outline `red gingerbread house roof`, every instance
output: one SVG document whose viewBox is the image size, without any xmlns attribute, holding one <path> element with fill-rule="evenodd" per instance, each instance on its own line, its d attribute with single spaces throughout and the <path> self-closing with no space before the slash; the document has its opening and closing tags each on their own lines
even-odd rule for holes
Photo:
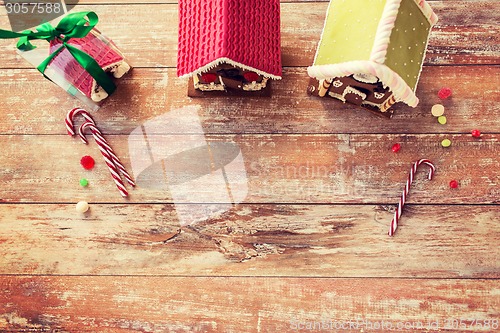
<svg viewBox="0 0 500 333">
<path fill-rule="evenodd" d="M 255 72 L 269 78 L 280 79 L 282 74 L 281 63 L 280 30 L 280 0 L 179 0 L 179 28 L 177 74 L 181 77 L 189 77 L 193 75 L 210 69 L 220 64 L 225 63 Z"/>
</svg>

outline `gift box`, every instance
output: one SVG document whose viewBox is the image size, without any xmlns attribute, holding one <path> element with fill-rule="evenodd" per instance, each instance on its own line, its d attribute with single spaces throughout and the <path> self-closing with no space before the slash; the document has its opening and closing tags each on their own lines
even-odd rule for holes
<svg viewBox="0 0 500 333">
<path fill-rule="evenodd" d="M 117 79 L 122 78 L 131 68 L 121 52 L 112 41 L 95 28 L 98 20 L 96 14 L 92 12 L 81 12 L 70 14 L 62 18 L 55 28 L 46 22 L 33 30 L 19 33 L 0 31 L 0 37 L 7 38 L 20 38 L 17 47 L 20 55 L 43 73 L 45 77 L 52 81 L 93 110 L 97 110 L 103 100 L 113 93 L 116 89 Z M 34 40 L 44 40 L 49 43 L 39 41 L 34 44 Z"/>
<path fill-rule="evenodd" d="M 437 17 L 425 0 L 330 0 L 324 27 L 313 65 L 308 68 L 308 75 L 318 81 L 309 87 L 309 92 L 321 97 L 329 96 L 373 110 L 380 114 L 391 115 L 391 106 L 398 102 L 402 102 L 414 107 L 419 103 L 415 93 L 425 56 L 431 28 L 437 21 Z"/>
</svg>

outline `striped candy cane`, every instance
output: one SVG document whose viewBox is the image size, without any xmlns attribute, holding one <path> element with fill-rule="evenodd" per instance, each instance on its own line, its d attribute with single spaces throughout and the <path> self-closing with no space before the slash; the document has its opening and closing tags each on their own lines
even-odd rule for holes
<svg viewBox="0 0 500 333">
<path fill-rule="evenodd" d="M 95 122 L 89 112 L 81 108 L 74 108 L 67 113 L 65 120 L 67 131 L 70 136 L 74 136 L 75 135 L 74 122 L 74 117 L 80 114 L 84 117 L 85 121 L 89 122 L 95 125 Z"/>
<path fill-rule="evenodd" d="M 92 133 L 102 155 L 108 168 L 115 183 L 120 193 L 123 197 L 127 197 L 128 193 L 122 180 L 119 174 L 119 170 L 114 163 L 112 157 L 107 149 L 105 145 L 101 144 L 100 138 L 95 134 L 94 129 L 96 129 L 95 125 L 89 122 L 85 122 L 81 127 L 80 130 L 83 131 L 82 128 L 84 129 L 88 127 L 92 129 Z M 86 139 L 85 142 L 89 142 Z"/>
<path fill-rule="evenodd" d="M 430 167 L 430 171 L 428 177 L 429 180 L 432 180 L 435 171 L 435 167 L 432 162 L 426 159 L 421 159 L 413 164 L 408 177 L 405 188 L 400 199 L 397 209 L 394 214 L 390 227 L 389 232 L 389 236 L 393 236 L 398 226 L 399 220 L 402 214 L 402 210 L 406 202 L 406 199 L 418 168 L 421 164 L 425 164 Z"/>
<path fill-rule="evenodd" d="M 120 172 L 122 174 L 130 185 L 135 186 L 135 183 L 111 147 L 104 138 L 101 132 L 96 126 L 95 122 L 89 112 L 81 108 L 74 108 L 67 113 L 65 120 L 67 131 L 70 136 L 75 136 L 74 119 L 77 115 L 82 115 L 86 122 L 79 128 L 79 136 L 84 143 L 88 143 L 83 131 L 88 127 L 89 127 L 94 137 L 105 160 L 105 162 L 122 196 L 127 197 L 128 193 L 120 176 Z"/>
<path fill-rule="evenodd" d="M 89 128 L 96 142 L 99 146 L 102 152 L 102 149 L 106 150 L 109 156 L 113 163 L 131 186 L 135 186 L 136 185 L 132 178 L 126 170 L 124 166 L 118 157 L 114 152 L 114 151 L 102 134 L 100 130 L 94 124 L 90 122 L 85 122 L 80 126 L 79 131 L 79 135 L 82 141 L 87 144 L 88 142 L 86 138 L 84 133 L 85 129 Z"/>
</svg>

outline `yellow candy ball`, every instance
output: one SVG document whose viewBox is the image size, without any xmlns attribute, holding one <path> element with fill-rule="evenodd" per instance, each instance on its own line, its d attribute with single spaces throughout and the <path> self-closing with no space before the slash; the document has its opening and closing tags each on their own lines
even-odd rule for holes
<svg viewBox="0 0 500 333">
<path fill-rule="evenodd" d="M 446 148 L 451 146 L 451 140 L 447 139 L 443 139 L 445 140 L 442 140 L 441 145 Z"/>
<path fill-rule="evenodd" d="M 444 106 L 441 104 L 437 104 L 433 106 L 432 107 L 431 112 L 433 116 L 438 117 L 443 115 L 445 110 Z"/>
<path fill-rule="evenodd" d="M 85 201 L 81 201 L 76 204 L 76 211 L 80 213 L 84 213 L 88 211 L 89 209 L 89 204 Z"/>
<path fill-rule="evenodd" d="M 443 125 L 447 123 L 447 118 L 444 116 L 439 116 L 438 118 L 438 122 Z"/>
</svg>

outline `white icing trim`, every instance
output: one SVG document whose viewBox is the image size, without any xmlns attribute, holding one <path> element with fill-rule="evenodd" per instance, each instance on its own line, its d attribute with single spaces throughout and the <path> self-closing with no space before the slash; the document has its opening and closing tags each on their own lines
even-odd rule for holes
<svg viewBox="0 0 500 333">
<path fill-rule="evenodd" d="M 214 68 L 223 63 L 224 63 L 250 71 L 254 72 L 265 77 L 270 78 L 277 80 L 279 80 L 283 77 L 270 74 L 258 69 L 242 64 L 225 57 L 221 57 L 194 71 L 180 76 L 180 78 L 188 78 L 201 73 L 206 72 Z"/>
<path fill-rule="evenodd" d="M 399 12 L 399 8 L 402 0 L 387 0 L 381 19 L 378 26 L 374 43 L 370 57 L 370 60 L 380 63 L 384 63 L 386 58 L 387 50 L 390 40 L 390 36 L 394 27 L 397 16 Z M 438 19 L 436 15 L 428 3 L 424 0 L 413 0 L 424 16 L 428 21 L 430 23 L 431 27 L 437 23 Z M 314 63 L 316 62 L 323 39 L 325 30 L 329 19 L 330 8 L 335 0 L 330 0 L 327 10 L 323 28 L 314 59 Z"/>
<path fill-rule="evenodd" d="M 378 104 L 365 100 L 363 101 L 362 105 L 366 105 L 371 106 L 378 108 L 379 111 L 383 113 L 386 113 L 395 102 L 393 102 L 390 100 L 394 97 L 392 95 L 390 96 L 382 102 Z"/>
<path fill-rule="evenodd" d="M 124 61 L 123 61 L 117 66 L 110 70 L 114 77 L 118 79 L 121 78 L 130 71 L 131 68 L 129 64 Z"/>
<path fill-rule="evenodd" d="M 352 61 L 338 64 L 328 65 L 310 66 L 307 71 L 310 76 L 319 80 L 332 78 L 349 76 L 357 73 L 368 74 L 377 76 L 385 87 L 389 89 L 393 94 L 396 100 L 403 102 L 413 107 L 417 106 L 419 101 L 414 92 L 398 74 L 385 65 L 370 61 Z"/>
<path fill-rule="evenodd" d="M 399 8 L 402 0 L 387 0 L 386 4 L 383 11 L 376 33 L 370 57 L 370 60 L 381 64 L 385 63 L 388 46 L 390 42 L 390 38 L 395 25 L 396 20 L 399 12 Z"/>
<path fill-rule="evenodd" d="M 426 17 L 429 22 L 431 26 L 430 28 L 431 28 L 438 22 L 438 18 L 428 3 L 424 0 L 415 0 L 415 1 L 425 17 Z M 429 29 L 429 33 L 426 39 L 426 42 L 423 54 L 417 79 L 416 80 L 413 90 L 416 91 L 417 86 L 420 79 L 423 68 L 423 62 L 426 57 L 426 55 L 428 51 L 428 46 L 430 34 L 430 30 Z"/>
<path fill-rule="evenodd" d="M 316 63 L 317 58 L 319 53 L 320 47 L 322 43 L 324 34 L 327 24 L 329 16 L 330 8 L 331 7 L 334 0 L 330 0 L 328 5 L 324 22 L 323 27 L 322 34 L 321 32 L 320 40 L 317 47 L 313 63 Z"/>
<path fill-rule="evenodd" d="M 353 78 L 358 81 L 361 82 L 369 84 L 373 84 L 378 82 L 378 78 L 376 76 L 359 73 L 357 73 L 353 75 Z"/>
<path fill-rule="evenodd" d="M 219 83 L 218 84 L 214 82 L 208 83 L 200 83 L 199 79 L 197 75 L 196 74 L 193 78 L 194 88 L 203 91 L 224 91 L 225 89 L 223 81 L 222 81 L 219 76 Z"/>
<path fill-rule="evenodd" d="M 93 101 L 97 103 L 98 103 L 105 99 L 109 96 L 108 94 L 102 87 L 97 85 L 94 79 L 94 82 L 92 86 L 91 99 Z"/>
<path fill-rule="evenodd" d="M 383 102 L 379 104 L 374 103 L 366 100 L 363 100 L 361 104 L 363 107 L 363 105 L 366 106 L 366 105 L 371 106 L 378 108 L 380 112 L 384 113 L 388 111 L 389 108 L 385 109 L 383 109 L 383 108 L 386 103 L 391 97 L 391 96 Z M 338 99 L 344 103 L 346 103 L 346 101 L 343 95 L 337 94 L 330 91 L 328 94 L 330 97 Z"/>
<path fill-rule="evenodd" d="M 415 92 L 417 87 L 420 79 L 423 68 L 423 63 L 426 57 L 426 56 L 428 49 L 429 38 L 427 38 L 421 62 L 419 72 L 417 78 L 415 82 L 415 85 L 413 89 Z"/>
<path fill-rule="evenodd" d="M 429 4 L 424 0 L 414 0 L 424 16 L 428 21 L 430 25 L 429 32 L 426 39 L 425 44 L 424 52 L 422 58 L 418 75 L 413 88 L 413 91 L 416 91 L 420 78 L 423 68 L 423 61 L 425 60 L 428 50 L 428 46 L 430 34 L 430 30 L 438 21 L 438 17 L 434 12 Z"/>
<path fill-rule="evenodd" d="M 225 89 L 224 85 L 220 84 L 215 84 L 209 83 L 211 84 L 204 84 L 198 83 L 194 85 L 195 89 L 198 89 L 202 91 L 224 91 Z"/>
<path fill-rule="evenodd" d="M 343 95 L 338 94 L 331 91 L 329 91 L 328 94 L 331 97 L 336 98 L 340 100 L 345 103 L 346 101 Z"/>
<path fill-rule="evenodd" d="M 399 10 L 400 5 L 403 0 L 387 0 L 386 6 L 384 9 L 383 15 L 378 27 L 376 37 L 370 58 L 370 60 L 381 64 L 385 62 L 391 34 L 395 24 Z M 436 15 L 428 3 L 424 0 L 414 0 L 417 7 L 430 24 L 430 28 L 437 23 L 438 19 Z M 423 67 L 421 63 L 418 76 L 415 85 L 412 89 L 415 93 Z M 426 56 L 430 33 L 430 30 L 426 38 L 426 43 L 422 60 Z"/>
<path fill-rule="evenodd" d="M 106 73 L 111 73 L 115 78 L 119 79 L 123 77 L 131 68 L 129 64 L 125 62 L 122 56 L 122 59 L 115 63 L 109 65 L 102 68 Z M 92 79 L 92 84 L 90 96 L 89 96 L 92 101 L 98 103 L 110 96 L 102 87 L 98 85 L 95 79 Z M 78 91 L 80 89 L 75 87 Z"/>
<path fill-rule="evenodd" d="M 431 6 L 429 5 L 427 1 L 423 0 L 414 0 L 418 7 L 421 11 L 432 27 L 434 25 L 438 22 L 438 18 L 434 11 L 433 11 Z"/>
<path fill-rule="evenodd" d="M 264 78 L 263 77 L 262 82 L 258 83 L 259 82 L 254 81 L 250 83 L 243 84 L 243 88 L 241 88 L 245 91 L 257 91 L 261 90 L 266 87 L 268 79 L 269 78 Z"/>
<path fill-rule="evenodd" d="M 364 100 L 368 97 L 367 96 L 365 93 L 363 93 L 357 89 L 354 88 L 350 86 L 349 86 L 347 87 L 346 87 L 343 93 L 344 100 L 345 98 L 346 100 L 346 95 L 350 93 L 359 96 Z"/>
<path fill-rule="evenodd" d="M 378 26 L 375 39 L 370 57 L 370 60 L 381 64 L 385 62 L 387 53 L 388 46 L 390 42 L 390 38 L 395 25 L 396 20 L 399 13 L 399 8 L 403 0 L 387 0 L 381 19 Z M 425 0 L 414 0 L 417 7 L 429 23 L 431 27 L 436 23 L 438 19 L 437 16 L 429 5 Z"/>
<path fill-rule="evenodd" d="M 336 80 L 332 82 L 331 85 L 333 85 L 335 88 L 339 88 L 343 86 L 344 85 L 343 82 L 339 80 Z"/>
</svg>

